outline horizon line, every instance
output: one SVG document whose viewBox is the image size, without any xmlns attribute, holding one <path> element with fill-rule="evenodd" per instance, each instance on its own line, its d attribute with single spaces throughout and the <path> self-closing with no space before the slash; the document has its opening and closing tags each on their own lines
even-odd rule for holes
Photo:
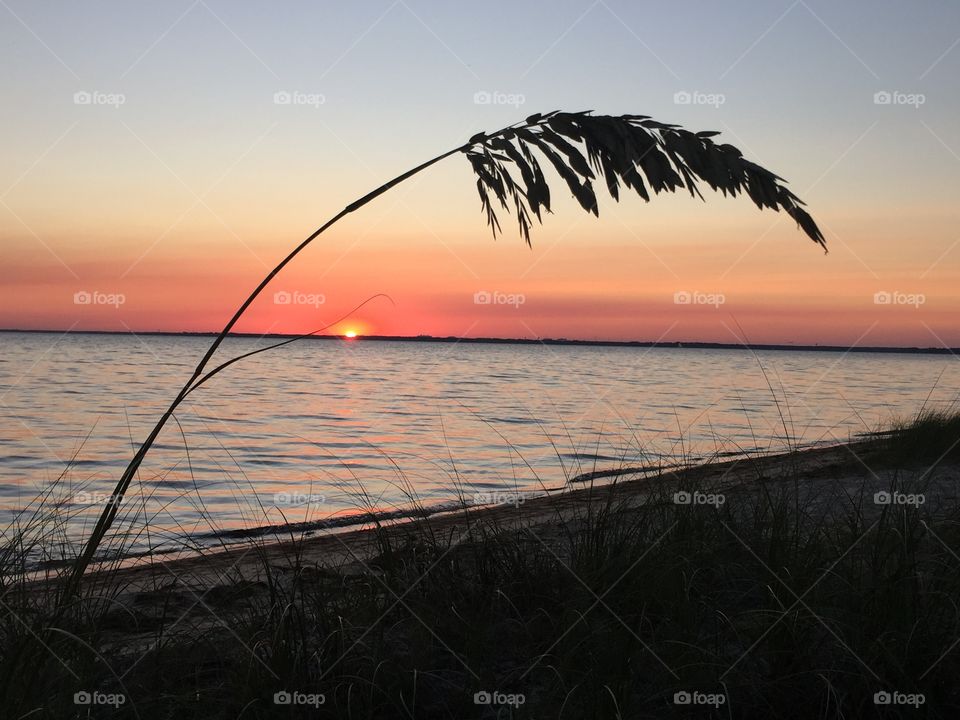
<svg viewBox="0 0 960 720">
<path fill-rule="evenodd" d="M 470 343 L 477 344 L 530 344 L 612 347 L 659 347 L 671 349 L 743 349 L 797 351 L 901 353 L 910 354 L 960 354 L 960 348 L 905 346 L 857 346 L 779 343 L 726 343 L 690 340 L 682 341 L 616 340 L 556 338 L 517 338 L 416 335 L 395 335 L 359 334 L 354 337 L 347 338 L 342 334 L 317 334 L 230 332 L 227 337 L 267 339 L 268 338 L 286 339 L 371 341 Z M 213 331 L 164 331 L 41 329 L 0 328 L 0 333 L 10 333 L 145 336 L 194 337 L 217 337 L 220 333 Z"/>
</svg>

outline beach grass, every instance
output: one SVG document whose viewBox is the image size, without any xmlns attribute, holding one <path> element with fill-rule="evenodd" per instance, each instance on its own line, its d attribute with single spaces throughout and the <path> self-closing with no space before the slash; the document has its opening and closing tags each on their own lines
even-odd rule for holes
<svg viewBox="0 0 960 720">
<path fill-rule="evenodd" d="M 960 528 L 956 504 L 960 415 L 925 411 L 911 421 L 898 421 L 870 440 L 775 458 L 760 456 L 658 475 L 641 482 L 586 484 L 566 503 L 516 503 L 495 513 L 465 513 L 437 522 L 427 519 L 373 528 L 373 552 L 363 555 L 345 541 L 338 561 L 320 563 L 309 553 L 311 538 L 293 537 L 281 548 L 252 544 L 244 564 L 199 560 L 187 569 L 173 564 L 148 588 L 136 585 L 118 563 L 99 573 L 75 601 L 61 598 L 56 576 L 42 582 L 26 574 L 25 547 L 63 535 L 52 514 L 37 513 L 4 543 L 0 608 L 0 702 L 4 717 L 57 718 L 608 718 L 761 717 L 768 718 L 955 717 L 960 705 L 956 679 L 960 666 Z"/>
</svg>

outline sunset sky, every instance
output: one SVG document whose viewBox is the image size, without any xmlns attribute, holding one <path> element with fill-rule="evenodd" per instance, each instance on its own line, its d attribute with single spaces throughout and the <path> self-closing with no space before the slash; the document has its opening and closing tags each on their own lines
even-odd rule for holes
<svg viewBox="0 0 960 720">
<path fill-rule="evenodd" d="M 482 131 L 553 109 L 645 114 L 695 130 L 717 130 L 752 159 L 785 177 L 822 227 L 831 253 L 826 255 L 785 216 L 705 191 L 706 203 L 684 196 L 601 200 L 600 219 L 585 214 L 552 183 L 559 200 L 527 249 L 509 217 L 496 243 L 486 228 L 468 162 L 456 155 L 390 192 L 337 225 L 277 278 L 236 329 L 256 333 L 310 331 L 332 322 L 375 293 L 387 293 L 332 329 L 382 334 L 703 341 L 857 345 L 960 346 L 960 6 L 953 0 L 923 3 L 807 0 L 745 3 L 523 2 L 473 4 L 467 21 L 461 4 L 419 0 L 293 3 L 198 1 L 48 3 L 1 1 L 0 46 L 4 162 L 0 166 L 0 328 L 217 331 L 270 267 L 325 220 L 382 182 Z"/>
</svg>

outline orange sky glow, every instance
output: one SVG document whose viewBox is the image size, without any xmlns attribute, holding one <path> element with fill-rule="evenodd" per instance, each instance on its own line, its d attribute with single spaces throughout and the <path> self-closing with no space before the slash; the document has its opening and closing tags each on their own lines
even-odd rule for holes
<svg viewBox="0 0 960 720">
<path fill-rule="evenodd" d="M 554 207 L 528 249 L 517 236 L 513 218 L 503 214 L 504 235 L 494 242 L 485 226 L 468 162 L 456 155 L 407 181 L 333 227 L 277 277 L 236 328 L 250 333 L 347 332 L 362 334 L 731 342 L 857 345 L 960 346 L 960 240 L 956 191 L 960 177 L 960 101 L 952 80 L 960 71 L 955 34 L 934 10 L 884 2 L 870 6 L 870 28 L 854 6 L 822 8 L 846 42 L 840 43 L 800 5 L 782 23 L 753 8 L 704 8 L 700 30 L 664 17 L 643 48 L 625 27 L 651 25 L 640 8 L 624 4 L 617 19 L 597 9 L 580 20 L 570 7 L 546 21 L 531 5 L 514 8 L 529 30 L 515 36 L 490 17 L 469 30 L 445 4 L 424 3 L 424 19 L 446 40 L 442 44 L 399 9 L 380 24 L 375 7 L 316 5 L 280 18 L 242 7 L 223 8 L 234 35 L 204 14 L 143 7 L 119 9 L 109 20 L 118 28 L 92 53 L 77 28 L 94 29 L 104 19 L 79 7 L 56 13 L 20 8 L 42 42 L 13 22 L 0 30 L 0 43 L 17 57 L 4 87 L 5 160 L 0 172 L 0 329 L 217 332 L 270 267 L 326 219 L 379 184 L 482 131 L 502 127 L 537 111 L 594 109 L 601 113 L 642 113 L 695 130 L 716 130 L 749 157 L 787 179 L 823 229 L 830 252 L 826 256 L 784 216 L 705 191 L 706 202 L 679 196 L 601 200 L 600 219 L 585 215 L 554 176 Z M 484 27 L 503 44 L 495 56 L 476 43 Z M 529 47 L 549 47 L 559 35 L 564 43 L 537 59 Z M 377 293 L 388 294 L 344 319 L 351 309 Z M 176 25 L 159 43 L 151 29 Z M 77 94 L 120 102 L 78 102 Z"/>
</svg>

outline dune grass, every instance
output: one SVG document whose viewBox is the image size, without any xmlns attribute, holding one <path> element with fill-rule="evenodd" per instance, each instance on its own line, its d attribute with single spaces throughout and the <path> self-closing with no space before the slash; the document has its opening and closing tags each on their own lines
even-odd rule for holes
<svg viewBox="0 0 960 720">
<path fill-rule="evenodd" d="M 954 459 L 960 456 L 960 446 L 956 442 L 960 435 L 960 413 L 951 413 L 947 411 L 924 409 L 912 420 L 895 420 L 886 432 L 888 451 L 894 455 L 899 462 L 935 462 L 950 458 Z"/>
<path fill-rule="evenodd" d="M 756 717 L 774 718 L 955 717 L 960 705 L 960 651 L 952 646 L 960 637 L 960 528 L 954 497 L 960 417 L 926 412 L 869 442 L 835 452 L 830 464 L 813 469 L 800 460 L 773 466 L 767 457 L 739 461 L 750 482 L 724 485 L 722 474 L 688 473 L 649 479 L 643 493 L 621 492 L 619 483 L 591 486 L 549 521 L 506 522 L 474 516 L 441 530 L 427 521 L 376 530 L 377 552 L 371 557 L 349 556 L 335 567 L 305 561 L 304 538 L 293 538 L 281 563 L 259 547 L 263 571 L 250 578 L 223 567 L 214 583 L 162 582 L 147 591 L 127 592 L 124 573 L 114 567 L 72 604 L 52 615 L 59 583 L 27 583 L 20 548 L 58 535 L 40 515 L 14 543 L 6 538 L 0 611 L 0 706 L 4 718 L 290 718 L 599 718 Z M 908 499 L 924 496 L 925 503 L 877 503 L 877 493 Z"/>
</svg>

